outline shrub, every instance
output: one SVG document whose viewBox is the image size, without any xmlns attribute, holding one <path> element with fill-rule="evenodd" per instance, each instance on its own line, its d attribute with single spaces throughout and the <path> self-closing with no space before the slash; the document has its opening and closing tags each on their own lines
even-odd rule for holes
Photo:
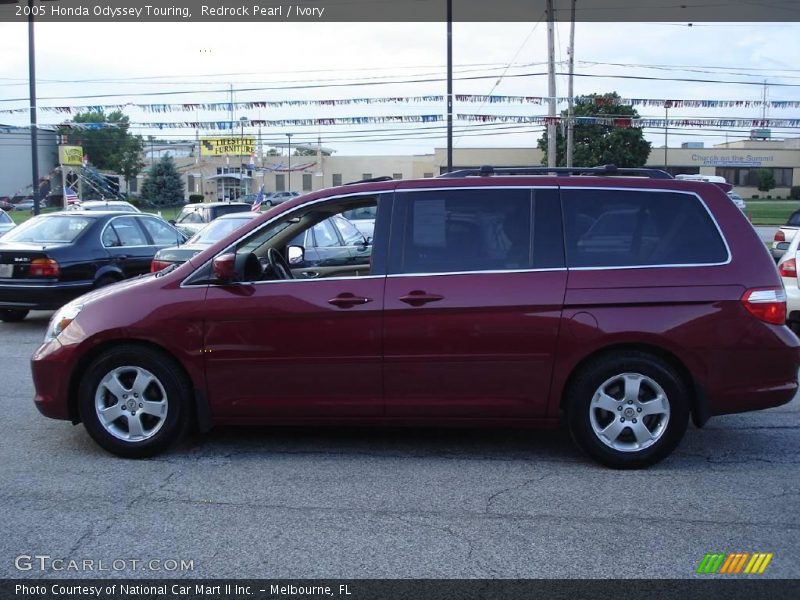
<svg viewBox="0 0 800 600">
<path fill-rule="evenodd" d="M 800 186 L 793 186 L 790 188 L 790 192 L 789 197 L 792 199 L 796 200 L 800 200 Z"/>
<path fill-rule="evenodd" d="M 202 194 L 190 194 L 189 197 L 188 201 L 191 203 L 200 203 L 204 202 L 204 195 Z"/>
</svg>

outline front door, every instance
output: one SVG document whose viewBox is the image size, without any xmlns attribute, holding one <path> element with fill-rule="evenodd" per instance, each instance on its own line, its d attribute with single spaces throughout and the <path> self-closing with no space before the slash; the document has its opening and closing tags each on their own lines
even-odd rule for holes
<svg viewBox="0 0 800 600">
<path fill-rule="evenodd" d="M 544 416 L 547 401 L 566 282 L 558 196 L 556 189 L 486 189 L 409 191 L 397 193 L 385 297 L 385 387 L 387 416 L 473 417 Z"/>
<path fill-rule="evenodd" d="M 366 269 L 363 276 L 334 276 L 309 279 L 278 279 L 245 281 L 230 285 L 210 285 L 206 298 L 204 348 L 209 398 L 216 416 L 232 418 L 283 416 L 288 417 L 330 417 L 379 416 L 383 414 L 382 362 L 382 320 L 385 273 Z M 341 199 L 332 207 L 319 203 L 311 209 L 299 209 L 254 233 L 238 245 L 238 253 L 251 251 L 265 261 L 267 246 L 285 253 L 290 242 L 302 233 L 302 222 L 307 218 L 311 224 L 324 210 L 337 211 Z"/>
</svg>

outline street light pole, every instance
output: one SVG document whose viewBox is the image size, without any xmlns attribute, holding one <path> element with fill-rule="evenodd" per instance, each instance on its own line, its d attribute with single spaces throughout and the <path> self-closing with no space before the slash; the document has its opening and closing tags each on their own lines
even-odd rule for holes
<svg viewBox="0 0 800 600">
<path fill-rule="evenodd" d="M 287 191 L 291 191 L 291 138 L 293 134 L 287 132 L 288 142 L 288 165 L 287 169 L 288 175 L 287 187 Z"/>
</svg>

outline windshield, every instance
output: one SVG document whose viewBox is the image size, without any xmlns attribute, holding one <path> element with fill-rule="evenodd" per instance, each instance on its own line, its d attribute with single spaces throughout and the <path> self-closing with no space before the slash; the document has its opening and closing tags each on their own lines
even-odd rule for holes
<svg viewBox="0 0 800 600">
<path fill-rule="evenodd" d="M 3 236 L 3 242 L 12 241 L 30 243 L 71 243 L 91 224 L 91 219 L 84 217 L 58 216 L 51 217 L 35 217 L 18 226 Z"/>
<path fill-rule="evenodd" d="M 230 218 L 228 219 L 219 219 L 214 221 L 191 238 L 187 243 L 192 244 L 210 245 L 218 241 L 226 236 L 231 232 L 240 227 L 252 219 L 249 218 Z"/>
</svg>

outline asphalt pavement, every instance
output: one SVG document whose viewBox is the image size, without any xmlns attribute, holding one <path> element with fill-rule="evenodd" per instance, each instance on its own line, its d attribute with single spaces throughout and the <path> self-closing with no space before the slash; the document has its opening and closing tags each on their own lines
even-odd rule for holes
<svg viewBox="0 0 800 600">
<path fill-rule="evenodd" d="M 427 578 L 606 578 L 692 577 L 705 552 L 770 552 L 775 555 L 762 577 L 800 577 L 800 409 L 797 401 L 769 411 L 713 418 L 702 431 L 691 427 L 675 455 L 647 471 L 619 472 L 596 466 L 575 449 L 564 431 L 272 428 L 220 428 L 190 439 L 164 455 L 146 461 L 122 460 L 100 450 L 81 427 L 40 417 L 33 404 L 28 359 L 41 340 L 50 313 L 34 313 L 23 324 L 0 324 L 0 404 L 3 432 L 0 443 L 0 577 L 100 577 Z M 172 570 L 173 561 L 192 561 L 192 570 Z M 91 559 L 94 570 L 80 570 Z M 79 570 L 67 570 L 73 560 Z M 18 558 L 39 555 L 50 559 Z"/>
</svg>

